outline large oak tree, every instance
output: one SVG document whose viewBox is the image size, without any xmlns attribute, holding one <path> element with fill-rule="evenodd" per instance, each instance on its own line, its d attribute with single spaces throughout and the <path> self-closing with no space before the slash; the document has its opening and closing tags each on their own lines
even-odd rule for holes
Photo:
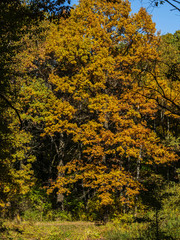
<svg viewBox="0 0 180 240">
<path fill-rule="evenodd" d="M 49 192 L 58 189 L 59 194 L 75 194 L 87 200 L 93 198 L 101 206 L 112 206 L 133 205 L 136 195 L 142 190 L 145 181 L 156 169 L 158 165 L 166 165 L 176 160 L 176 156 L 162 145 L 152 129 L 151 123 L 158 109 L 155 100 L 147 98 L 154 86 L 152 79 L 152 74 L 143 69 L 153 70 L 153 63 L 159 58 L 157 50 L 159 39 L 155 34 L 155 26 L 145 9 L 141 9 L 137 14 L 130 15 L 130 4 L 126 1 L 96 1 L 82 0 L 68 19 L 62 18 L 59 25 L 51 24 L 46 36 L 45 42 L 38 42 L 38 46 L 32 39 L 27 40 L 29 46 L 28 50 L 21 54 L 19 58 L 23 60 L 20 65 L 27 75 L 20 81 L 24 83 L 21 89 L 21 100 L 24 105 L 24 119 L 36 128 L 41 127 L 41 137 L 50 138 L 55 148 L 58 171 L 57 179 L 52 184 Z M 150 89 L 141 87 L 146 83 L 150 84 Z"/>
</svg>

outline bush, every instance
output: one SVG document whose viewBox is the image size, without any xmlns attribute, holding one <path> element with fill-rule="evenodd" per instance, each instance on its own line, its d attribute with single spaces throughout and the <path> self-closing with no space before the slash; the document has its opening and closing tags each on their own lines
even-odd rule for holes
<svg viewBox="0 0 180 240">
<path fill-rule="evenodd" d="M 46 219 L 45 217 L 49 210 L 50 211 L 52 209 L 52 205 L 49 199 L 49 197 L 46 193 L 44 189 L 36 187 L 37 188 L 33 188 L 27 195 L 22 198 L 20 206 L 21 206 L 21 215 L 24 220 L 39 221 Z"/>
<path fill-rule="evenodd" d="M 60 221 L 72 221 L 72 215 L 69 213 L 65 211 L 55 210 L 52 211 L 53 216 L 53 220 Z"/>
<path fill-rule="evenodd" d="M 34 221 L 32 222 L 38 221 L 42 221 L 43 219 L 43 212 L 37 211 L 38 210 L 29 209 L 27 210 L 23 213 L 23 220 L 28 221 Z"/>
</svg>

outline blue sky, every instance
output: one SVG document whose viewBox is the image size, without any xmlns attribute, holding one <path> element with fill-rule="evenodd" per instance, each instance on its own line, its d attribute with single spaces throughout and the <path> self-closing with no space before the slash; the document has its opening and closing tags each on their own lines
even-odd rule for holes
<svg viewBox="0 0 180 240">
<path fill-rule="evenodd" d="M 161 30 L 161 34 L 171 33 L 175 33 L 176 30 L 180 30 L 180 12 L 179 12 L 176 10 L 172 10 L 172 8 L 168 3 L 164 3 L 164 4 L 154 8 L 150 6 L 149 1 L 147 0 L 131 0 L 131 7 L 133 11 L 133 12 L 137 12 L 140 7 L 146 7 L 147 10 L 152 16 L 153 21 L 156 23 L 156 27 L 157 31 Z"/>
<path fill-rule="evenodd" d="M 150 6 L 148 2 L 150 1 L 148 0 L 130 0 L 131 4 L 132 12 L 138 12 L 139 8 L 142 7 L 146 7 L 147 10 L 152 16 L 153 21 L 156 23 L 156 27 L 157 31 L 161 31 L 161 33 L 162 35 L 168 33 L 175 33 L 176 30 L 180 30 L 180 12 L 172 10 L 172 7 L 168 4 L 166 3 L 155 8 L 151 7 Z M 78 0 L 71 0 L 71 4 L 78 4 Z"/>
</svg>

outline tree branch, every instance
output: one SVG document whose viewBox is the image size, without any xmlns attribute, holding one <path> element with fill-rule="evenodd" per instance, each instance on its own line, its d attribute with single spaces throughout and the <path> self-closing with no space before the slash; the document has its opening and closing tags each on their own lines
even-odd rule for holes
<svg viewBox="0 0 180 240">
<path fill-rule="evenodd" d="M 168 0 L 165 0 L 165 2 L 166 2 L 172 6 L 177 10 L 180 11 L 180 8 L 179 8 Z M 176 1 L 175 1 L 175 2 L 179 3 Z"/>
<path fill-rule="evenodd" d="M 19 119 L 20 123 L 20 131 L 22 129 L 22 125 L 23 125 L 20 115 L 18 111 L 10 102 L 2 93 L 0 93 L 0 97 L 4 100 L 5 100 L 8 105 L 15 111 Z"/>
</svg>

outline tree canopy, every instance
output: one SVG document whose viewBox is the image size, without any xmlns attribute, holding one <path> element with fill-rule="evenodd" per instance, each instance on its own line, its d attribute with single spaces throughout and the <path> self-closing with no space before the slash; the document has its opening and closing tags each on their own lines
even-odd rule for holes
<svg viewBox="0 0 180 240">
<path fill-rule="evenodd" d="M 0 58 L 1 70 L 1 93 L 0 103 L 1 117 L 0 134 L 1 146 L 0 159 L 1 167 L 0 188 L 1 198 L 0 205 L 1 209 L 15 208 L 18 201 L 31 192 L 33 185 L 44 187 L 51 196 L 51 200 L 55 207 L 60 206 L 62 210 L 73 211 L 73 207 L 82 206 L 88 217 L 95 219 L 99 214 L 103 216 L 133 209 L 137 209 L 138 203 L 142 208 L 142 204 L 154 206 L 157 202 L 144 196 L 154 196 L 155 190 L 163 186 L 163 181 L 170 180 L 176 181 L 179 153 L 179 106 L 180 102 L 179 93 L 180 88 L 179 75 L 179 32 L 162 36 L 156 35 L 155 25 L 145 9 L 141 8 L 138 13 L 131 14 L 130 2 L 119 0 L 114 1 L 92 0 L 82 0 L 76 8 L 71 10 L 71 14 L 65 16 L 61 11 L 64 7 L 65 1 L 17 1 L 1 2 L 2 20 L 4 27 L 1 31 L 0 44 L 2 51 Z M 21 22 L 19 18 L 20 12 L 24 17 Z"/>
</svg>

